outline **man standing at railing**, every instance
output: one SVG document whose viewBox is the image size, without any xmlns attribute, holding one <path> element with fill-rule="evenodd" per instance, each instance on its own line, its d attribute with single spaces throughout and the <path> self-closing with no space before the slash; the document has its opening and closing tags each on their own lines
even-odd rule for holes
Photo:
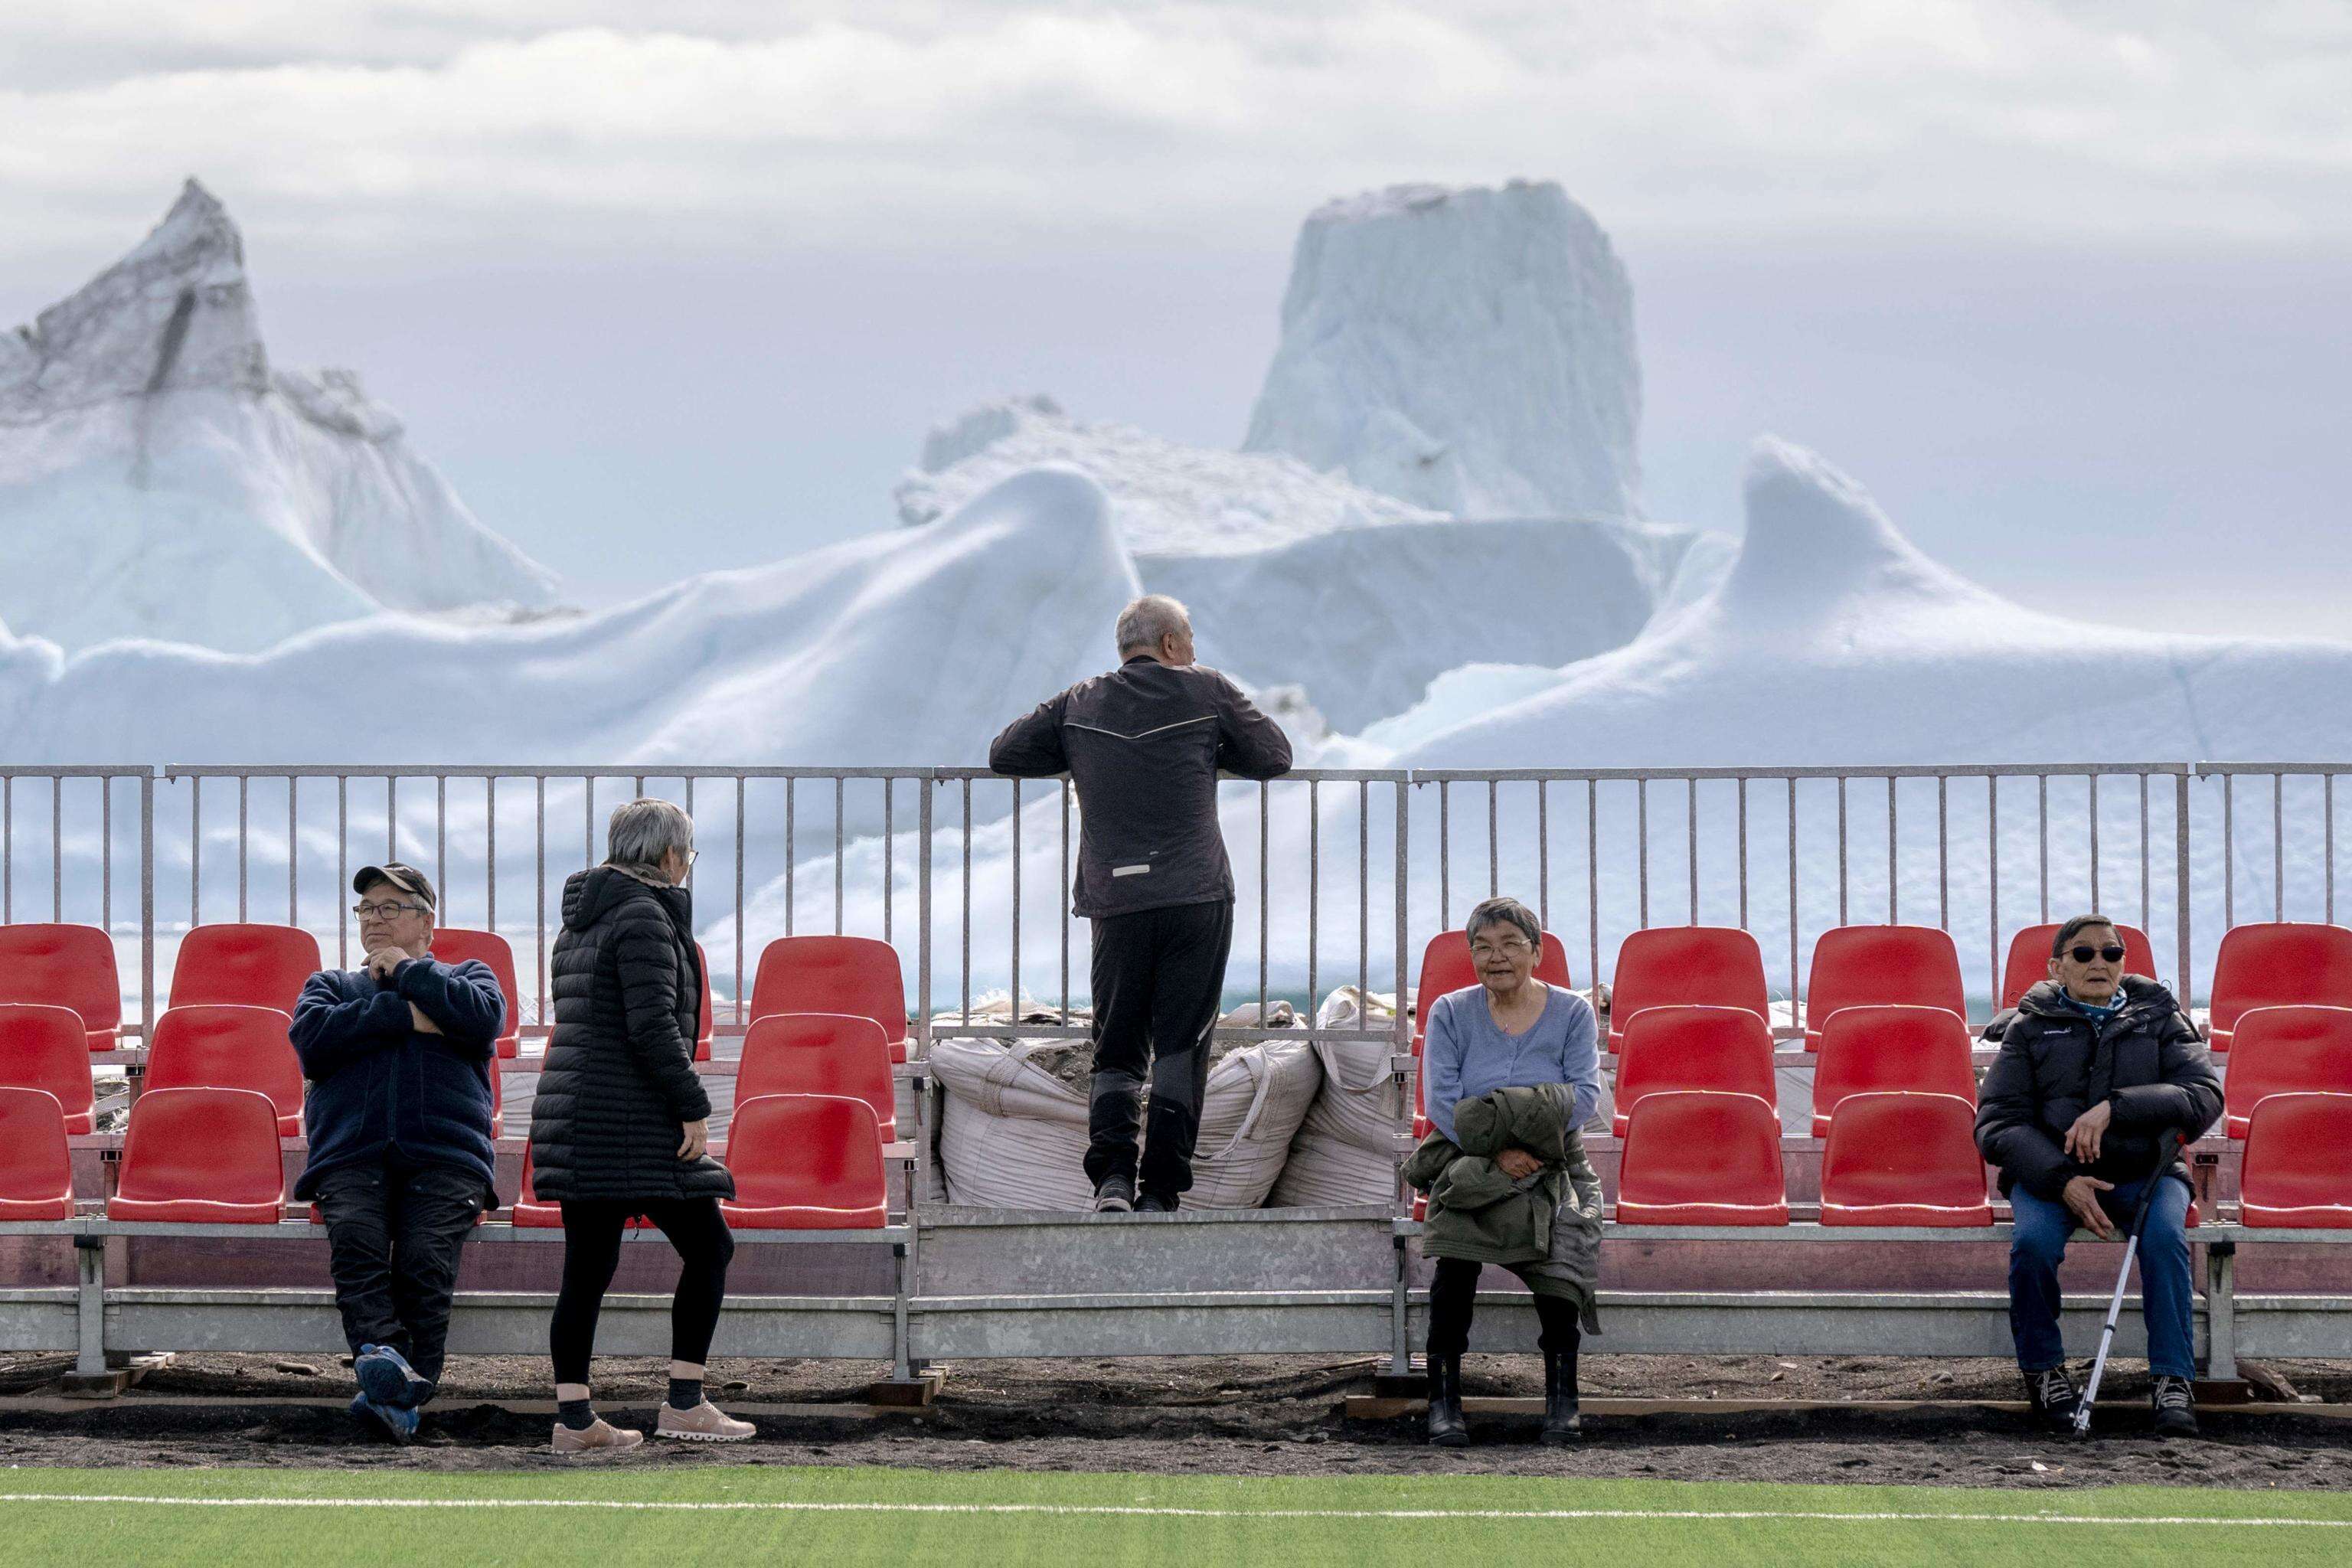
<svg viewBox="0 0 2352 1568">
<path fill-rule="evenodd" d="M 991 770 L 1014 778 L 1070 774 L 1081 805 L 1081 845 L 1073 891 L 1073 913 L 1092 921 L 1091 984 L 1095 1058 L 1086 1172 L 1096 1191 L 1096 1212 L 1173 1212 L 1192 1181 L 1192 1162 L 1232 933 L 1235 889 L 1216 813 L 1219 770 L 1253 779 L 1276 778 L 1292 766 L 1285 732 L 1222 673 L 1195 664 L 1192 632 L 1185 606 L 1166 595 L 1147 595 L 1126 606 L 1115 626 L 1120 668 L 1070 688 L 1009 726 L 990 747 Z M 1138 1129 L 1145 1132 L 1138 1198 Z M 1149 1121 L 1138 1114 L 1148 1078 Z"/>
<path fill-rule="evenodd" d="M 405 1443 L 441 1370 L 460 1248 L 486 1208 L 496 1205 L 489 1061 L 504 1023 L 505 1000 L 491 969 L 477 960 L 445 965 L 430 957 L 437 899 L 430 879 L 413 867 L 394 862 L 361 868 L 353 881 L 363 963 L 357 971 L 325 971 L 310 977 L 296 1005 L 290 1036 L 310 1086 L 304 1109 L 310 1156 L 294 1194 L 316 1204 L 327 1228 L 331 1270 L 360 1390 L 351 1410 Z"/>
<path fill-rule="evenodd" d="M 2075 1226 L 2114 1240 L 2153 1182 L 2137 1257 L 2157 1428 L 2162 1436 L 2194 1436 L 2192 1311 L 2193 1288 L 2185 1219 L 2192 1198 L 2188 1168 L 2168 1147 L 2167 1134 L 2194 1141 L 2222 1112 L 2223 1093 L 2210 1056 L 2170 991 L 2153 979 L 2125 973 L 2123 939 L 2106 917 L 2092 914 L 2069 919 L 2055 932 L 2048 978 L 2025 993 L 1980 1089 L 1976 1141 L 2014 1207 L 2010 1280 L 2012 1330 L 2018 1359 L 2037 1418 L 2062 1430 L 2071 1426 L 2079 1396 L 2065 1369 L 2058 1270 Z"/>
</svg>

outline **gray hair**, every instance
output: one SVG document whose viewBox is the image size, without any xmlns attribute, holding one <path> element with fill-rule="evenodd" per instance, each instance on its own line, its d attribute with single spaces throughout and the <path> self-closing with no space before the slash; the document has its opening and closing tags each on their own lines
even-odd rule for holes
<svg viewBox="0 0 2352 1568">
<path fill-rule="evenodd" d="M 1158 594 L 1143 595 L 1127 605 L 1118 617 L 1115 628 L 1118 651 L 1122 657 L 1139 651 L 1157 652 L 1163 637 L 1174 633 L 1190 633 L 1191 626 L 1187 607 L 1171 596 Z"/>
<path fill-rule="evenodd" d="M 671 849 L 684 855 L 692 846 L 693 824 L 686 812 L 670 801 L 650 797 L 626 802 L 612 813 L 608 832 L 608 865 L 647 868 L 658 866 Z"/>
<path fill-rule="evenodd" d="M 1481 901 L 1471 912 L 1465 928 L 1465 939 L 1475 941 L 1484 927 L 1495 924 L 1507 924 L 1517 928 L 1531 946 L 1538 946 L 1541 939 L 1540 922 L 1535 912 L 1519 900 L 1507 897 L 1498 897 Z"/>
</svg>

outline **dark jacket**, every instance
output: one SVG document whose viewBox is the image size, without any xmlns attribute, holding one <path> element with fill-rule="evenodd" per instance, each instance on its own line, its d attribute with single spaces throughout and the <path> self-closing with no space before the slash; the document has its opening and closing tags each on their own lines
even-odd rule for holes
<svg viewBox="0 0 2352 1568">
<path fill-rule="evenodd" d="M 1289 771 L 1292 752 L 1285 733 L 1225 676 L 1203 666 L 1172 667 L 1139 655 L 1108 674 L 1078 683 L 1007 727 L 991 745 L 990 767 L 1000 774 L 1032 778 L 1069 773 L 1078 793 L 1082 839 L 1073 890 L 1073 910 L 1079 917 L 1102 918 L 1175 906 L 1234 900 L 1235 888 L 1217 818 L 1217 775 L 1221 769 L 1247 778 L 1270 779 Z"/>
<path fill-rule="evenodd" d="M 709 1154 L 690 1163 L 677 1159 L 683 1123 L 709 1117 L 710 1102 L 691 1064 L 702 984 L 691 932 L 689 892 L 681 887 L 654 888 L 612 867 L 602 866 L 572 875 L 563 889 L 562 922 L 550 958 L 555 1020 L 534 1103 L 530 1137 L 535 1196 L 544 1200 L 646 1201 L 735 1195 L 731 1175 Z"/>
<path fill-rule="evenodd" d="M 309 1158 L 294 1189 L 298 1201 L 313 1199 L 324 1176 L 344 1166 L 382 1162 L 390 1152 L 415 1163 L 457 1165 L 477 1175 L 490 1193 L 495 1149 L 491 1131 L 494 1109 L 488 1063 L 504 1022 L 504 1001 L 491 969 L 476 960 L 451 966 L 426 958 L 404 961 L 385 984 L 367 971 L 325 971 L 310 976 L 298 1000 L 289 1034 L 310 1087 L 303 1113 Z M 411 1003 L 442 1031 L 438 1036 L 414 1028 Z"/>
<path fill-rule="evenodd" d="M 2067 1181 L 2079 1173 L 2119 1184 L 2149 1175 L 2164 1132 L 2177 1129 L 2186 1142 L 2199 1137 L 2221 1115 L 2224 1097 L 2210 1055 L 2168 989 L 2152 979 L 2126 975 L 2121 984 L 2126 1005 L 2102 1028 L 2067 1004 L 2057 981 L 2040 982 L 2023 996 L 1980 1089 L 1976 1140 L 1986 1160 L 1998 1167 L 2003 1194 L 2019 1183 L 2043 1198 L 2058 1200 Z M 2112 1104 L 2112 1117 L 2096 1162 L 2086 1167 L 2065 1154 L 2064 1134 L 2083 1113 L 2101 1100 Z M 2187 1164 L 2176 1154 L 2165 1173 L 2186 1184 L 2189 1181 Z"/>
<path fill-rule="evenodd" d="M 1433 1129 L 1404 1165 L 1407 1184 L 1430 1194 L 1422 1240 L 1425 1257 L 1498 1263 L 1512 1269 L 1534 1292 L 1568 1298 L 1576 1303 L 1586 1333 L 1601 1332 L 1597 1310 L 1598 1253 L 1602 1229 L 1601 1188 L 1572 1121 L 1574 1089 L 1565 1083 L 1504 1087 L 1455 1107 L 1460 1145 Z M 1494 1157 L 1512 1145 L 1528 1150 L 1545 1161 L 1538 1173 L 1521 1184 L 1505 1174 Z"/>
</svg>

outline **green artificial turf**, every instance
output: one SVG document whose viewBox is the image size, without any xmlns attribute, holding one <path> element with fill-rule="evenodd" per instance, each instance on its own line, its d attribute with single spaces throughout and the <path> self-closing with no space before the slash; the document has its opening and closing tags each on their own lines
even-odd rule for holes
<svg viewBox="0 0 2352 1568">
<path fill-rule="evenodd" d="M 2060 1492 L 1460 1477 L 1233 1478 L 659 1465 L 623 1459 L 563 1473 L 437 1474 L 387 1466 L 380 1470 L 0 1469 L 0 1561 L 324 1564 L 704 1563 L 1017 1563 L 1028 1568 L 1090 1568 L 1113 1563 L 1346 1565 L 1490 1562 L 1709 1563 L 1950 1563 L 2037 1559 L 2173 1564 L 2221 1553 L 2259 1554 L 2265 1567 L 2352 1561 L 2352 1498 L 2326 1494 L 2120 1488 Z M 191 1506 L 130 1499 L 379 1500 L 354 1506 Z M 530 1505 L 541 1503 L 723 1505 L 662 1509 Z M 382 1507 L 384 1500 L 468 1506 Z M 1495 1517 L 1552 1512 L 1591 1517 Z"/>
</svg>

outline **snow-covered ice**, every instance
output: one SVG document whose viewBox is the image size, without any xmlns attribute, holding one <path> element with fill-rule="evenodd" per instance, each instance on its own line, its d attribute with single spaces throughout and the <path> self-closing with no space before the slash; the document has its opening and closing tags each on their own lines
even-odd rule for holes
<svg viewBox="0 0 2352 1568">
<path fill-rule="evenodd" d="M 79 649 L 117 637 L 151 637 L 251 652 L 299 631 L 388 609 L 424 612 L 486 605 L 541 609 L 556 600 L 553 575 L 478 522 L 439 474 L 408 449 L 398 417 L 367 395 L 355 372 L 273 368 L 263 342 L 238 231 L 216 199 L 192 179 L 158 227 L 118 262 L 28 325 L 0 335 L 0 624 Z"/>
<path fill-rule="evenodd" d="M 1245 451 L 1287 453 L 1319 469 L 1338 469 L 1363 487 L 1449 513 L 1477 517 L 1636 516 L 1641 378 L 1629 279 L 1604 231 L 1554 183 L 1513 182 L 1498 189 L 1405 185 L 1328 204 L 1309 216 L 1298 238 L 1282 310 L 1282 336 L 1249 426 Z"/>
</svg>

